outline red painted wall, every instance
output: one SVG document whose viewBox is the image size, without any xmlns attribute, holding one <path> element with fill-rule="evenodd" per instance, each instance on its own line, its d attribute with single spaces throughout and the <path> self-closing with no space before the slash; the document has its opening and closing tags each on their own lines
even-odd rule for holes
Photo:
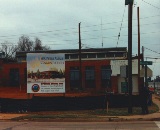
<svg viewBox="0 0 160 130">
<path fill-rule="evenodd" d="M 3 85 L 6 86 L 10 86 L 10 69 L 13 69 L 11 68 L 15 69 L 19 69 L 20 81 L 20 83 L 23 87 L 26 86 L 26 79 L 23 78 L 25 78 L 24 74 L 25 76 L 24 72 L 25 73 L 24 69 L 26 68 L 26 63 L 17 63 L 13 62 L 15 63 L 1 63 L 0 65 L 2 66 L 1 73 L 2 74 L 1 77 L 1 83 L 2 81 L 1 86 Z"/>
<path fill-rule="evenodd" d="M 82 59 L 82 80 L 85 81 L 85 67 L 88 66 L 94 66 L 95 68 L 95 81 L 96 87 L 94 88 L 85 88 L 84 83 L 83 84 L 83 90 L 89 92 L 96 92 L 94 93 L 100 92 L 104 92 L 104 91 L 106 88 L 101 87 L 101 66 L 106 65 L 110 65 L 110 61 L 108 60 L 87 60 L 83 61 Z M 0 62 L 0 66 L 2 66 L 1 74 L 2 74 L 0 78 L 2 79 L 3 85 L 1 82 L 1 86 L 8 86 L 10 85 L 9 81 L 10 77 L 9 75 L 10 73 L 10 69 L 13 68 L 19 68 L 20 78 L 20 84 L 22 88 L 26 89 L 27 85 L 26 83 L 25 70 L 27 67 L 27 66 L 26 62 L 18 63 L 4 63 Z M 65 72 L 66 88 L 66 92 L 70 92 L 71 91 L 70 86 L 70 67 L 74 67 L 79 66 L 79 62 L 78 60 L 76 61 L 66 61 L 65 64 Z M 117 77 L 111 77 L 111 82 L 112 88 L 110 88 L 110 91 L 118 92 Z M 16 86 L 19 87 L 19 86 L 20 85 Z"/>
<path fill-rule="evenodd" d="M 105 90 L 107 88 L 102 88 L 101 85 L 101 66 L 106 65 L 110 65 L 110 61 L 108 60 L 89 60 L 87 61 L 82 61 L 82 76 L 83 86 L 82 84 L 83 89 L 93 92 L 99 92 L 97 91 L 101 92 Z M 96 83 L 95 81 L 96 85 L 96 88 L 85 88 L 85 67 L 87 66 L 94 66 L 95 68 L 95 75 Z M 70 67 L 78 67 L 79 65 L 79 61 L 68 61 L 65 63 L 66 71 L 66 91 L 70 91 L 70 74 L 69 76 Z M 109 89 L 111 90 L 109 91 L 113 91 L 113 89 L 114 89 L 115 92 L 118 92 L 118 88 L 116 88 L 118 86 L 116 81 L 117 81 L 117 78 L 115 77 L 113 78 L 111 78 L 111 82 L 113 83 L 110 84 L 113 84 L 114 88 Z"/>
</svg>

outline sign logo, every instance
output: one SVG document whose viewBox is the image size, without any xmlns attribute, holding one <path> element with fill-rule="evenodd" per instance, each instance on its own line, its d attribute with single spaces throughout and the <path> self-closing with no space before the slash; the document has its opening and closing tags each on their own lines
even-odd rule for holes
<svg viewBox="0 0 160 130">
<path fill-rule="evenodd" d="M 34 84 L 32 87 L 32 91 L 34 92 L 38 92 L 40 90 L 40 86 L 38 84 Z"/>
</svg>

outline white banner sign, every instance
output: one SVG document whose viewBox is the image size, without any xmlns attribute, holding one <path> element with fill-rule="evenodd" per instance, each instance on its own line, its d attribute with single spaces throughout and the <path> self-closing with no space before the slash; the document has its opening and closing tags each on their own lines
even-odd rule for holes
<svg viewBox="0 0 160 130">
<path fill-rule="evenodd" d="M 27 56 L 27 93 L 65 93 L 65 55 L 63 54 L 55 54 L 37 53 L 28 53 Z"/>
</svg>

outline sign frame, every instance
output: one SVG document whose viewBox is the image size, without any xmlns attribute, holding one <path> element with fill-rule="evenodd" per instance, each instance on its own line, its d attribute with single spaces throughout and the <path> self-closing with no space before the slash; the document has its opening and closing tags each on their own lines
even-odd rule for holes
<svg viewBox="0 0 160 130">
<path fill-rule="evenodd" d="M 27 53 L 27 93 L 65 93 L 65 54 L 61 54 L 43 53 Z"/>
</svg>

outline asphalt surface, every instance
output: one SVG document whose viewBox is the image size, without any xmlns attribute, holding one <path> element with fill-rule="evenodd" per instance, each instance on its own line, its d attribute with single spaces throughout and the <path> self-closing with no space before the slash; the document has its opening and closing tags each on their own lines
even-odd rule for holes
<svg viewBox="0 0 160 130">
<path fill-rule="evenodd" d="M 122 122 L 15 122 L 9 121 L 11 122 L 0 122 L 0 130 L 160 130 L 160 126 L 159 128 L 160 122 L 148 121 L 142 121 Z"/>
</svg>

